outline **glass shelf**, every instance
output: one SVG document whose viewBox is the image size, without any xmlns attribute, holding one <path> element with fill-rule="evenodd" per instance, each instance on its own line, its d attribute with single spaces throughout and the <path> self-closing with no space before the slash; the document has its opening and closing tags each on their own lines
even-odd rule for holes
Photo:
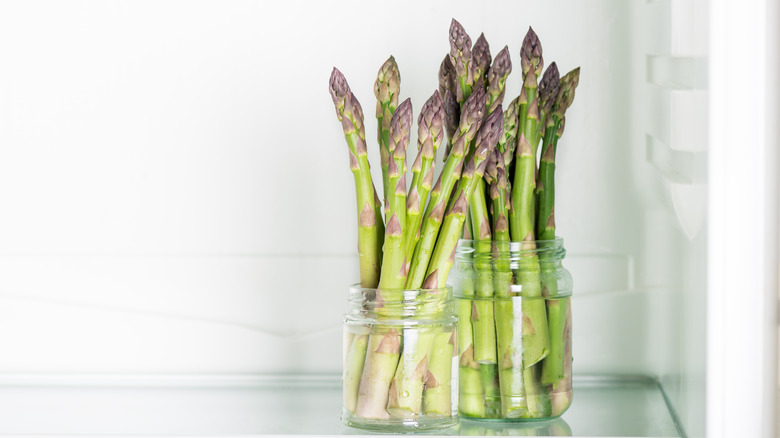
<svg viewBox="0 0 780 438">
<path fill-rule="evenodd" d="M 366 431 L 346 427 L 340 422 L 341 390 L 338 378 L 333 376 L 191 376 L 183 375 L 161 376 L 104 376 L 98 375 L 66 376 L 0 375 L 0 434 L 101 435 L 369 435 Z M 575 376 L 573 406 L 558 420 L 531 423 L 499 423 L 462 420 L 458 426 L 438 431 L 435 435 L 602 436 L 607 437 L 677 437 L 681 435 L 660 386 L 654 379 L 643 377 L 613 377 Z"/>
</svg>

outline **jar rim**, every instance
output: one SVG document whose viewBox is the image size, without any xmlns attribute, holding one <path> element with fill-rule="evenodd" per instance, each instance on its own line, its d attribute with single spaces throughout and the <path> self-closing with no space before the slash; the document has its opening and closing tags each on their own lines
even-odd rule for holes
<svg viewBox="0 0 780 438">
<path fill-rule="evenodd" d="M 565 254 L 565 249 L 563 245 L 564 240 L 561 236 L 554 239 L 526 241 L 495 241 L 489 240 L 459 239 L 456 249 L 456 254 L 460 257 L 467 256 L 477 252 L 477 247 L 481 245 L 482 250 L 479 252 L 486 252 L 484 245 L 489 244 L 492 246 L 500 245 L 500 250 L 514 254 L 518 253 L 521 254 L 525 253 L 530 254 L 555 253 Z M 528 248 L 529 244 L 533 247 Z"/>
<path fill-rule="evenodd" d="M 430 293 L 446 291 L 452 291 L 452 286 L 448 285 L 438 288 L 419 288 L 415 289 L 401 288 L 384 288 L 376 287 L 372 288 L 368 287 L 363 287 L 358 283 L 353 283 L 349 288 L 350 294 L 354 292 L 356 293 L 362 291 L 382 291 L 382 290 L 390 292 L 414 292 L 418 293 L 421 292 Z"/>
<path fill-rule="evenodd" d="M 349 288 L 349 295 L 347 300 L 353 314 L 361 314 L 365 316 L 395 319 L 437 319 L 453 314 L 454 294 L 451 286 L 434 289 L 413 289 L 409 290 L 397 289 L 363 288 L 358 284 Z"/>
</svg>

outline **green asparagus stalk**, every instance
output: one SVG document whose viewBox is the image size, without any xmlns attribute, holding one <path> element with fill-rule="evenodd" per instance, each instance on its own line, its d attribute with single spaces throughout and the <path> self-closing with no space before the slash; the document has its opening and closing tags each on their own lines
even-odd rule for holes
<svg viewBox="0 0 780 438">
<path fill-rule="evenodd" d="M 360 380 L 358 396 L 355 413 L 359 417 L 369 419 L 386 419 L 390 417 L 386 408 L 388 400 L 390 383 L 399 360 L 401 337 L 394 328 L 387 328 L 374 327 L 374 334 L 369 336 L 367 350 L 364 367 Z"/>
<path fill-rule="evenodd" d="M 413 174 L 410 191 L 407 200 L 407 225 L 404 239 L 405 247 L 406 267 L 407 273 L 415 247 L 419 239 L 423 209 L 427 202 L 429 194 L 432 188 L 434 177 L 434 163 L 437 151 L 443 139 L 444 110 L 442 100 L 437 90 L 425 104 L 418 119 L 418 154 L 411 168 Z"/>
<path fill-rule="evenodd" d="M 455 91 L 457 100 L 462 106 L 471 93 L 474 85 L 474 70 L 473 59 L 471 49 L 471 39 L 463 27 L 457 20 L 453 19 L 451 23 L 449 36 L 450 42 L 450 57 L 455 70 L 455 75 L 458 86 Z"/>
<path fill-rule="evenodd" d="M 355 180 L 358 217 L 358 246 L 361 286 L 369 288 L 376 287 L 378 283 L 381 263 L 381 249 L 383 244 L 384 228 L 381 212 L 376 203 L 377 198 L 371 177 L 367 154 L 362 108 L 352 93 L 344 76 L 338 69 L 334 68 L 330 78 L 330 93 L 333 100 L 338 118 L 341 122 L 349 149 L 350 166 Z"/>
<path fill-rule="evenodd" d="M 492 234 L 486 199 L 484 178 L 474 182 L 476 186 L 469 204 L 469 214 L 474 232 L 474 259 L 476 299 L 474 300 L 471 316 L 474 334 L 474 360 L 479 363 L 496 363 L 495 340 L 495 330 L 493 316 L 492 305 L 489 300 L 493 295 L 492 264 L 490 258 L 490 253 Z M 492 153 L 486 161 L 488 169 L 493 156 Z"/>
<path fill-rule="evenodd" d="M 482 124 L 482 116 L 485 106 L 485 94 L 483 89 L 477 88 L 464 105 L 459 127 L 452 148 L 437 182 L 430 194 L 430 200 L 424 216 L 420 238 L 413 256 L 406 284 L 406 289 L 419 289 L 423 284 L 429 264 L 450 196 L 461 175 L 464 158 L 468 147 Z"/>
<path fill-rule="evenodd" d="M 455 352 L 454 348 L 456 335 L 455 332 L 444 332 L 435 334 L 428 371 L 424 386 L 422 411 L 427 415 L 432 416 L 451 416 L 451 379 L 452 359 Z"/>
<path fill-rule="evenodd" d="M 560 78 L 556 63 L 554 61 L 546 70 L 539 87 L 542 117 L 545 127 L 543 131 L 542 147 L 536 186 L 537 210 L 536 235 L 539 240 L 549 240 L 554 238 L 554 230 L 552 236 L 545 235 L 546 223 L 551 217 L 554 194 L 553 182 L 551 178 L 554 171 L 554 149 L 552 145 L 555 139 L 555 132 L 560 121 L 558 117 L 549 114 L 554 106 L 559 106 L 558 99 L 560 84 Z"/>
<path fill-rule="evenodd" d="M 550 240 L 555 238 L 554 203 L 554 186 L 555 156 L 557 149 L 557 144 L 562 134 L 566 110 L 573 102 L 575 91 L 579 81 L 579 67 L 564 75 L 560 80 L 555 99 L 551 99 L 550 114 L 546 123 L 544 141 L 542 146 L 539 173 L 539 187 L 537 196 L 540 211 L 537 220 L 537 232 L 540 240 Z"/>
<path fill-rule="evenodd" d="M 436 333 L 413 328 L 408 330 L 409 334 L 404 336 L 403 350 L 390 386 L 387 404 L 387 410 L 393 418 L 415 418 L 421 411 L 422 407 L 424 383 L 429 373 L 429 358 Z"/>
<path fill-rule="evenodd" d="M 545 71 L 539 84 L 538 92 L 540 107 L 540 125 L 541 129 L 540 134 L 544 135 L 551 117 L 548 116 L 556 102 L 560 87 L 560 75 L 556 63 L 552 62 Z"/>
<path fill-rule="evenodd" d="M 474 352 L 475 360 L 480 363 L 496 363 L 495 330 L 493 311 L 493 307 L 490 300 L 493 296 L 493 275 L 491 258 L 492 236 L 490 220 L 488 214 L 485 193 L 485 182 L 483 178 L 475 182 L 476 186 L 469 204 L 469 212 L 476 235 L 474 241 L 475 250 L 474 259 L 476 299 L 472 311 L 472 321 L 474 332 Z M 493 154 L 487 160 L 491 161 Z"/>
<path fill-rule="evenodd" d="M 365 334 L 360 334 L 352 337 L 344 363 L 343 387 L 344 385 L 343 396 L 344 407 L 350 412 L 354 413 L 357 405 L 358 393 L 359 387 L 367 350 L 367 344 L 369 336 Z"/>
<path fill-rule="evenodd" d="M 460 114 L 460 107 L 453 93 L 448 90 L 444 97 L 445 128 L 447 131 L 448 140 L 443 159 L 447 160 L 453 143 L 455 139 L 456 130 L 459 126 Z"/>
<path fill-rule="evenodd" d="M 393 194 L 386 199 L 385 206 L 385 215 L 387 220 L 383 251 L 383 260 L 379 285 L 380 291 L 397 293 L 405 286 L 407 270 L 405 262 L 404 231 L 406 227 L 406 179 L 405 175 L 406 167 L 405 161 L 406 151 L 409 142 L 413 115 L 411 101 L 408 99 L 399 105 L 392 117 L 389 132 L 389 146 L 390 156 L 388 170 L 388 184 L 393 190 Z"/>
<path fill-rule="evenodd" d="M 425 204 L 433 182 L 433 164 L 436 152 L 443 137 L 443 113 L 442 102 L 437 90 L 425 104 L 418 120 L 418 155 L 412 167 L 413 176 L 410 190 L 406 205 L 407 209 L 407 224 L 404 239 L 405 262 L 404 269 L 408 272 L 410 260 L 419 235 L 421 219 L 420 206 Z M 423 385 L 428 373 L 429 359 L 435 333 L 431 331 L 422 331 L 411 328 L 406 335 L 401 358 L 398 364 L 389 392 L 388 410 L 394 418 L 412 418 L 419 414 L 422 406 Z"/>
<path fill-rule="evenodd" d="M 449 271 L 453 265 L 455 252 L 459 238 L 468 210 L 468 201 L 471 197 L 476 186 L 476 181 L 483 176 L 488 157 L 494 149 L 503 128 L 503 111 L 499 108 L 492 114 L 488 116 L 476 137 L 473 152 L 464 168 L 455 193 L 450 201 L 428 268 L 423 288 L 437 288 L 445 285 Z M 423 393 L 428 406 L 438 406 L 437 412 L 447 409 L 450 403 L 449 396 L 444 397 L 449 391 L 431 393 L 427 391 Z M 441 370 L 447 374 L 440 375 L 430 374 L 432 378 L 441 385 L 448 384 L 450 377 L 449 372 Z M 441 348 L 434 342 L 434 351 Z M 434 356 L 431 360 L 442 360 Z"/>
<path fill-rule="evenodd" d="M 555 196 L 554 187 L 555 155 L 558 141 L 562 135 L 565 124 L 565 110 L 571 105 L 579 78 L 579 69 L 575 69 L 560 79 L 560 84 L 550 105 L 550 115 L 547 120 L 538 177 L 539 181 L 537 193 L 539 214 L 536 231 L 542 240 L 551 240 L 555 238 L 554 202 Z M 552 256 L 545 251 L 541 257 L 542 275 L 542 292 L 545 297 L 551 297 L 547 301 L 548 320 L 551 340 L 550 353 L 543 363 L 541 382 L 545 384 L 551 384 L 556 392 L 560 383 L 566 380 L 565 369 L 565 349 L 569 348 L 565 330 L 568 311 L 569 298 L 555 299 L 558 294 L 557 279 L 554 275 L 557 267 L 552 260 Z"/>
<path fill-rule="evenodd" d="M 445 119 L 445 125 L 448 141 L 445 148 L 444 161 L 448 158 L 451 147 L 454 140 L 456 129 L 458 128 L 460 115 L 460 105 L 455 97 L 457 86 L 455 68 L 452 64 L 451 58 L 448 53 L 444 58 L 440 66 L 439 75 L 439 90 L 440 94 L 443 99 Z"/>
<path fill-rule="evenodd" d="M 487 87 L 487 98 L 488 114 L 492 112 L 503 103 L 505 92 L 505 84 L 508 76 L 512 70 L 512 66 L 508 48 L 506 45 L 496 57 L 491 68 L 488 72 L 486 77 Z"/>
<path fill-rule="evenodd" d="M 477 181 L 477 185 L 473 197 L 470 201 L 470 216 L 475 242 L 476 256 L 475 260 L 477 300 L 474 301 L 472 316 L 474 322 L 475 360 L 480 363 L 496 363 L 495 327 L 492 301 L 488 300 L 493 297 L 493 270 L 490 256 L 492 235 L 490 218 L 488 213 L 486 183 L 495 179 L 497 170 L 493 154 L 488 161 L 485 178 Z M 503 100 L 506 79 L 512 67 L 507 46 L 499 54 L 486 76 L 488 96 L 486 104 L 489 114 L 500 106 Z M 486 55 L 477 56 L 477 49 L 479 45 L 475 43 L 474 56 L 475 61 Z M 480 49 L 481 53 L 487 53 L 489 58 L 489 49 Z M 486 40 L 482 46 L 488 47 Z M 484 34 L 479 38 L 484 41 Z M 489 65 L 489 61 L 481 63 Z"/>
<path fill-rule="evenodd" d="M 406 286 L 409 290 L 422 287 L 425 276 L 444 216 L 445 209 L 460 177 L 463 166 L 464 156 L 482 124 L 485 101 L 484 89 L 478 88 L 475 93 L 471 94 L 464 105 L 459 127 L 452 142 L 453 146 L 447 159 L 443 170 L 430 196 L 430 201 L 426 211 L 420 238 L 414 253 Z M 436 374 L 436 367 L 429 366 L 430 371 L 426 386 L 423 409 L 427 413 L 441 413 L 449 403 L 445 403 L 444 397 L 450 389 L 448 378 L 442 374 Z M 469 336 L 460 338 L 460 342 L 470 339 L 471 328 L 466 329 L 461 326 L 469 321 L 469 316 L 459 318 L 459 326 L 462 334 L 468 332 Z M 446 352 L 448 348 L 441 336 L 434 343 L 434 352 Z M 431 360 L 435 363 L 443 364 L 447 359 L 433 354 Z M 440 373 L 444 373 L 447 367 L 440 365 Z M 459 302 L 459 315 L 465 311 Z M 453 96 L 448 90 L 447 95 Z"/>
<path fill-rule="evenodd" d="M 513 181 L 514 159 L 515 151 L 517 143 L 518 125 L 519 95 L 506 108 L 504 115 L 504 133 L 499 140 L 497 148 L 502 154 L 508 182 Z M 509 216 L 506 217 L 508 221 Z"/>
<path fill-rule="evenodd" d="M 534 218 L 535 198 L 536 149 L 539 139 L 539 100 L 537 94 L 537 79 L 542 67 L 542 52 L 538 37 L 530 28 L 521 48 L 521 65 L 524 78 L 524 86 L 518 101 L 519 115 L 518 122 L 519 138 L 515 153 L 516 160 L 512 188 L 512 207 L 510 211 L 510 232 L 512 241 L 520 243 L 525 255 L 518 262 L 518 283 L 521 287 L 522 295 L 521 307 L 523 322 L 520 326 L 522 330 L 522 343 L 518 342 L 517 335 L 513 329 L 516 309 L 514 301 L 506 299 L 497 301 L 495 312 L 502 395 L 502 414 L 506 417 L 527 416 L 538 417 L 543 415 L 537 403 L 529 402 L 540 392 L 538 378 L 532 367 L 549 353 L 549 338 L 545 303 L 541 296 L 539 259 L 535 254 Z"/>
<path fill-rule="evenodd" d="M 386 200 L 389 195 L 392 188 L 388 187 L 388 169 L 390 156 L 389 147 L 389 128 L 392 115 L 398 105 L 398 101 L 400 90 L 400 73 L 396 62 L 393 56 L 390 56 L 380 68 L 374 86 L 374 92 L 377 99 L 376 112 L 376 116 L 378 124 L 377 134 L 380 151 L 381 166 L 383 179 L 383 194 Z"/>
<path fill-rule="evenodd" d="M 406 212 L 405 155 L 409 140 L 412 121 L 412 112 L 411 103 L 408 99 L 399 105 L 392 117 L 389 130 L 389 144 L 388 181 L 389 187 L 394 187 L 394 193 L 386 199 L 385 208 L 388 218 L 383 249 L 383 260 L 379 285 L 377 291 L 377 301 L 387 303 L 400 303 L 402 290 L 406 280 L 404 258 L 403 236 Z M 364 418 L 376 418 L 380 419 L 388 417 L 387 405 L 392 377 L 399 362 L 401 337 L 395 329 L 383 330 L 378 328 L 369 336 L 367 353 L 360 384 L 356 410 L 357 415 Z M 377 313 L 383 316 L 397 316 L 399 309 L 394 305 L 387 308 L 377 308 Z"/>
<path fill-rule="evenodd" d="M 539 112 L 539 100 L 536 94 L 536 74 L 541 68 L 541 46 L 533 30 L 528 31 L 521 53 L 521 63 L 524 75 L 524 90 L 529 101 L 524 128 L 520 136 L 516 150 L 516 165 L 512 195 L 512 210 L 510 214 L 510 228 L 512 240 L 516 242 L 523 242 L 521 248 L 528 253 L 521 261 L 518 281 L 522 288 L 523 299 L 523 308 L 527 323 L 523 325 L 523 367 L 527 368 L 543 359 L 549 352 L 549 341 L 544 301 L 532 299 L 541 296 L 540 273 L 538 258 L 535 254 L 535 222 L 533 212 L 535 208 L 534 190 L 536 183 L 536 150 L 539 140 L 538 130 Z"/>
<path fill-rule="evenodd" d="M 563 363 L 564 363 L 563 377 L 557 382 L 553 383 L 552 402 L 552 416 L 560 416 L 571 404 L 572 390 L 571 385 L 572 373 L 571 369 L 572 365 L 572 359 L 571 328 L 572 324 L 571 313 L 571 297 L 561 300 L 561 306 L 566 308 L 561 312 L 566 315 L 564 326 L 564 330 L 562 334 L 563 342 L 565 346 Z"/>
</svg>

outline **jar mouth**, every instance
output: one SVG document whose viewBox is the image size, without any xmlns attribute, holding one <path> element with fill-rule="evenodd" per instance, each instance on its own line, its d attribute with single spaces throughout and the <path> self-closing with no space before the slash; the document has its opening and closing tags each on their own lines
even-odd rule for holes
<svg viewBox="0 0 780 438">
<path fill-rule="evenodd" d="M 455 257 L 459 260 L 470 259 L 477 257 L 508 258 L 513 259 L 520 256 L 541 256 L 553 259 L 564 259 L 566 252 L 563 243 L 563 237 L 556 237 L 555 239 L 545 240 L 521 241 L 500 241 L 484 240 L 460 239 L 457 246 Z"/>
<path fill-rule="evenodd" d="M 431 317 L 440 315 L 444 312 L 451 312 L 454 300 L 453 290 L 451 286 L 434 289 L 395 289 L 365 288 L 356 283 L 349 290 L 348 301 L 353 312 L 361 313 L 368 316 L 372 315 L 380 317 L 407 319 L 412 318 Z"/>
</svg>

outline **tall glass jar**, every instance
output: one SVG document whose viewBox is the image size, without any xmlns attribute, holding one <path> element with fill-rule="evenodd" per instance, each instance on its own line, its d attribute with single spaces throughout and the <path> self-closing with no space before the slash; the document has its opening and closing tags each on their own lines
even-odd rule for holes
<svg viewBox="0 0 780 438">
<path fill-rule="evenodd" d="M 370 289 L 353 286 L 349 292 L 349 311 L 344 316 L 343 400 L 342 421 L 349 426 L 392 432 L 399 432 L 447 427 L 457 423 L 457 348 L 457 318 L 454 313 L 454 302 L 451 288 L 420 290 L 388 290 Z"/>
<path fill-rule="evenodd" d="M 511 420 L 537 420 L 559 417 L 572 403 L 571 346 L 571 308 L 572 276 L 561 264 L 566 252 L 561 237 L 554 240 L 519 242 L 504 242 L 461 240 L 456 253 L 455 265 L 450 277 L 454 288 L 459 324 L 459 414 L 469 418 Z"/>
</svg>

